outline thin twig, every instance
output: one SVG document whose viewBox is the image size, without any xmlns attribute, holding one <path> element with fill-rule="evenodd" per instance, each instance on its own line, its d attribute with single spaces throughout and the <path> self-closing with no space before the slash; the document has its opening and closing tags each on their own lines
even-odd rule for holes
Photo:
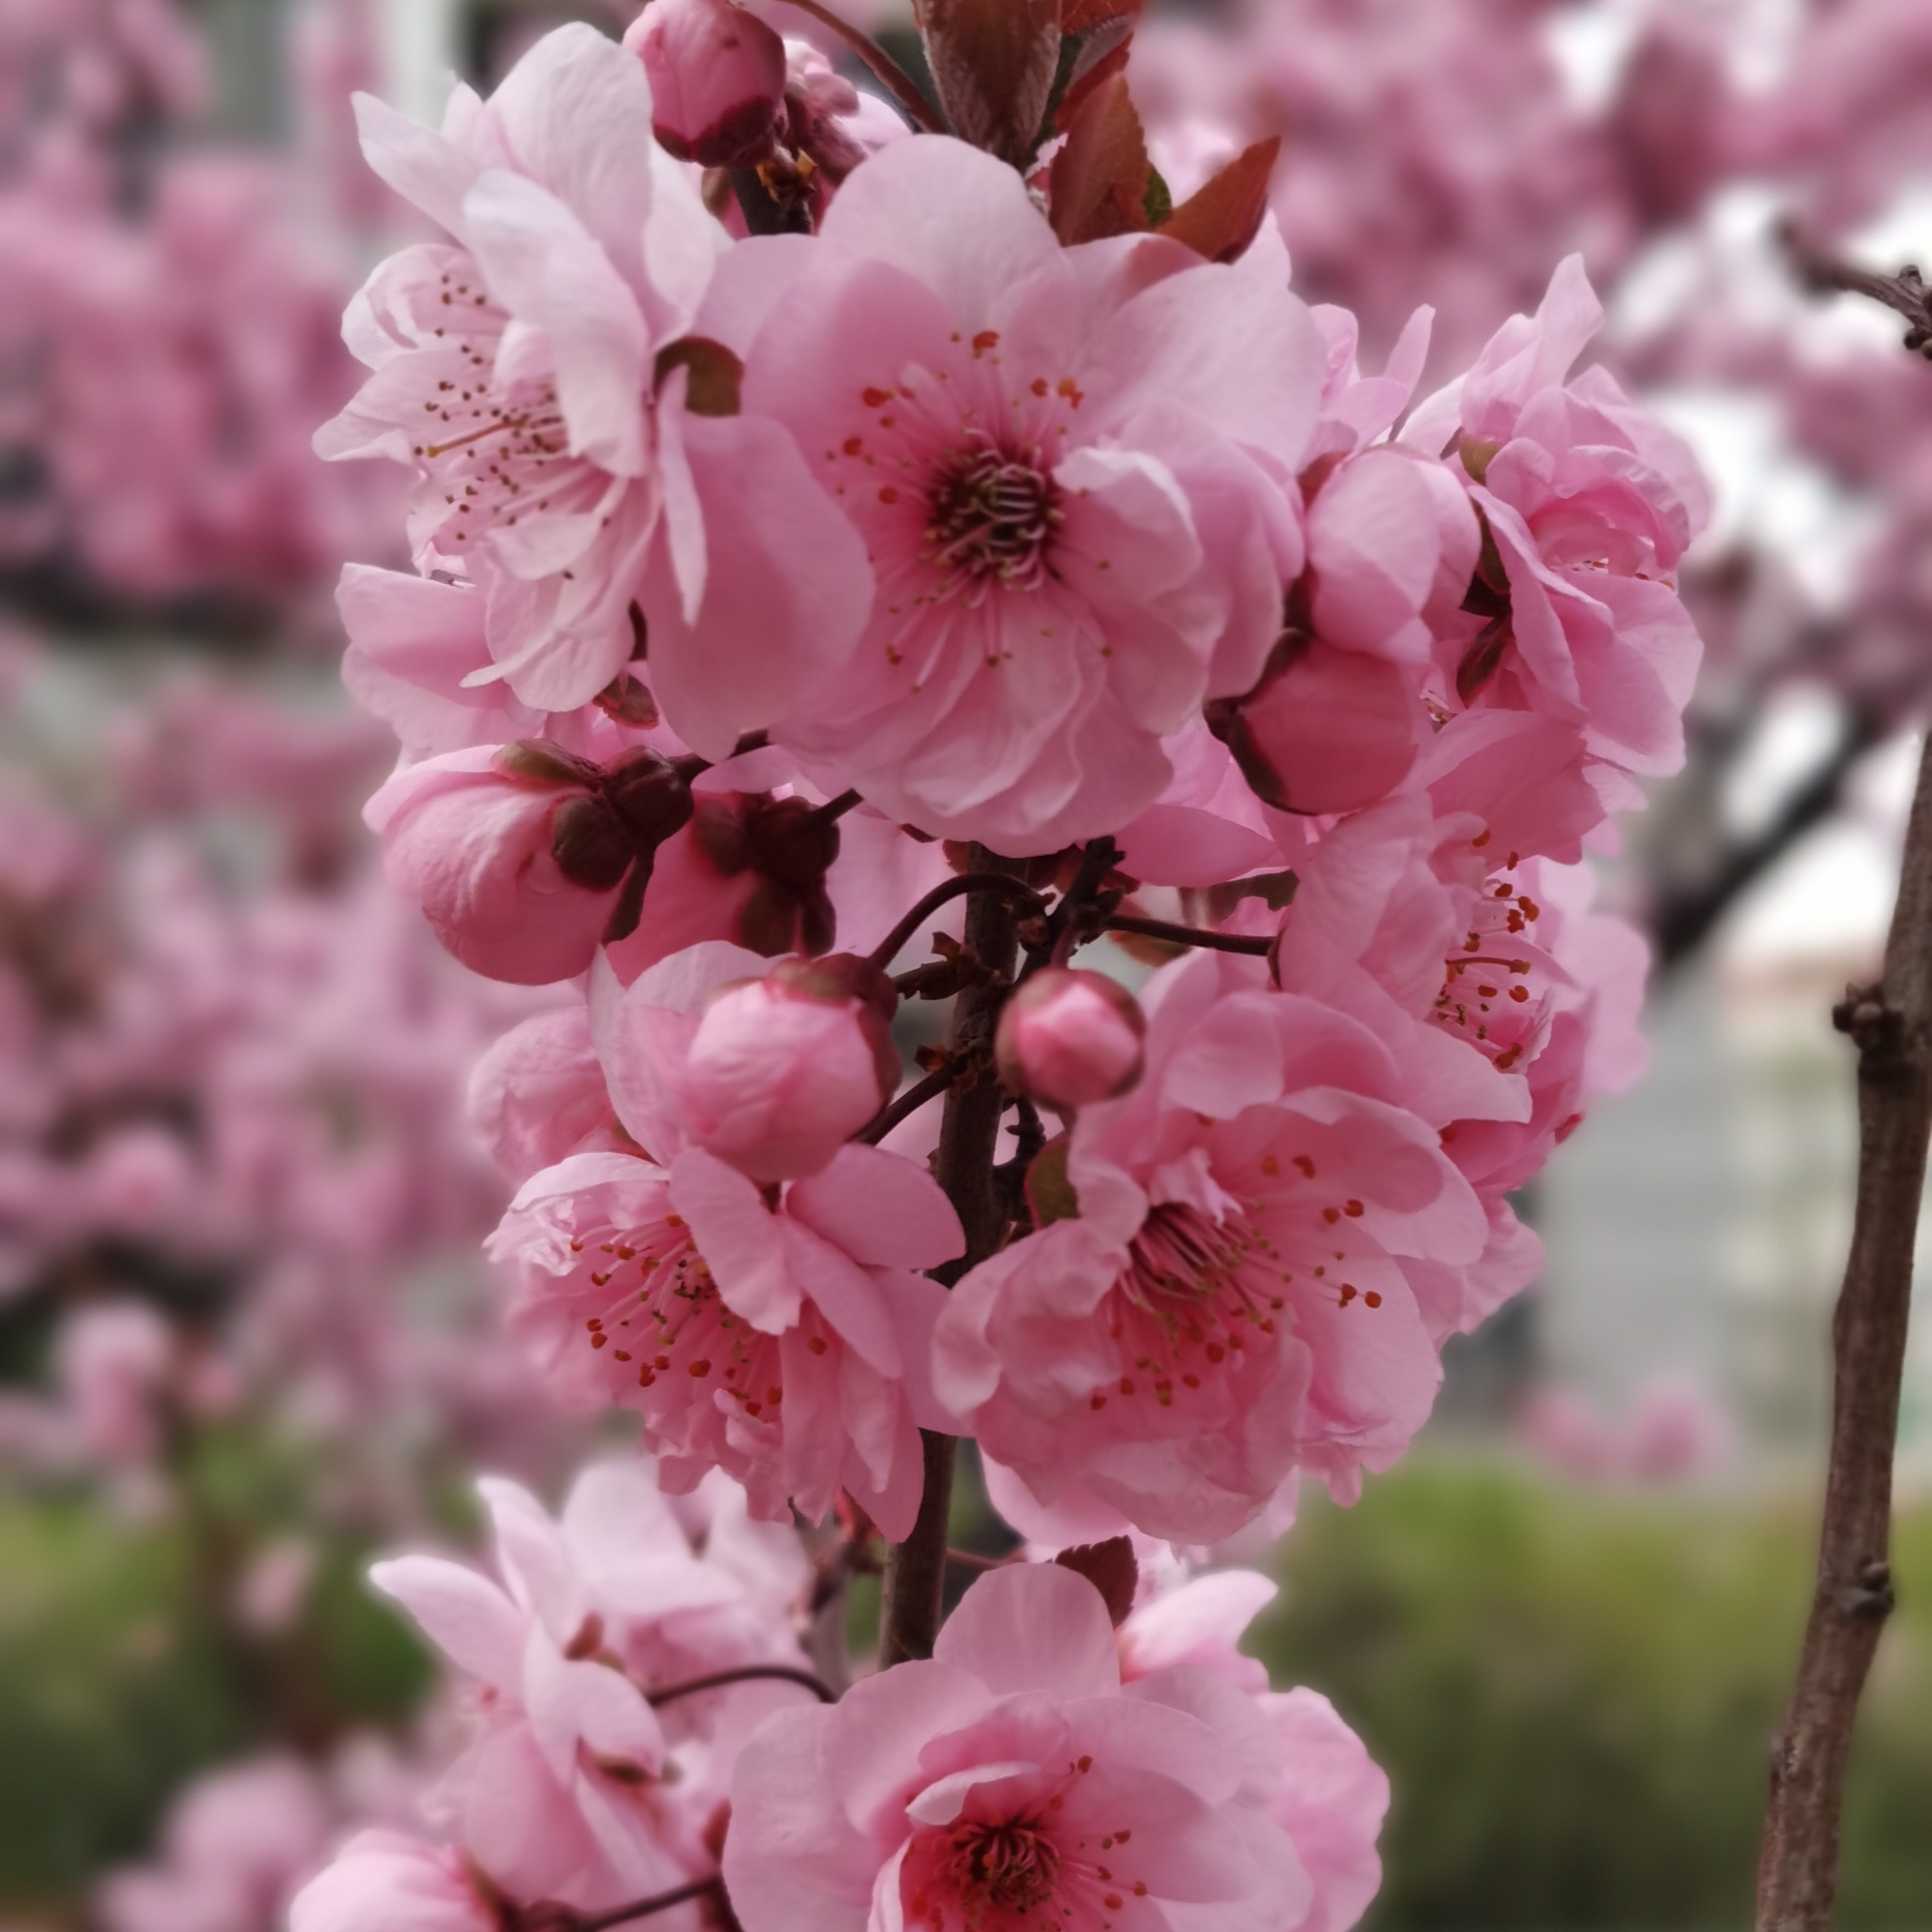
<svg viewBox="0 0 1932 1932">
<path fill-rule="evenodd" d="M 1138 917 L 1116 915 L 1106 921 L 1106 931 L 1124 932 L 1178 944 L 1264 958 L 1269 956 L 1274 941 L 1264 938 L 1236 934 Z"/>
<path fill-rule="evenodd" d="M 648 1691 L 646 1702 L 656 1708 L 702 1692 L 746 1682 L 765 1681 L 787 1682 L 810 1690 L 824 1703 L 837 1702 L 836 1693 L 813 1672 L 796 1667 L 776 1664 L 746 1666 L 728 1669 L 677 1682 Z"/>
<path fill-rule="evenodd" d="M 949 1091 L 961 1072 L 957 1066 L 950 1064 L 932 1073 L 902 1094 L 880 1113 L 870 1124 L 856 1137 L 862 1144 L 876 1145 L 913 1113 Z"/>
<path fill-rule="evenodd" d="M 1084 850 L 1076 876 L 1054 912 L 1049 925 L 1048 964 L 1063 966 L 1077 948 L 1097 934 L 1102 925 L 1102 914 L 1098 902 L 1104 880 L 1124 855 L 1111 838 L 1103 837 L 1090 842 Z M 1118 893 L 1112 899 L 1109 908 L 1119 902 Z"/>
<path fill-rule="evenodd" d="M 974 870 L 948 879 L 925 896 L 900 921 L 870 956 L 872 963 L 883 968 L 910 942 L 927 920 L 954 898 L 972 894 L 998 892 L 1004 897 L 1030 902 L 1034 910 L 1042 910 L 1046 902 L 1018 878 L 998 872 Z"/>
<path fill-rule="evenodd" d="M 1750 841 L 1729 847 L 1697 884 L 1665 892 L 1655 906 L 1649 921 L 1659 975 L 1670 974 L 1700 946 L 1742 896 L 1804 835 L 1837 810 L 1847 777 L 1883 735 L 1876 713 L 1862 706 L 1854 713 L 1839 743 L 1785 800 L 1772 822 Z"/>
<path fill-rule="evenodd" d="M 567 1921 L 560 1921 L 560 1928 L 567 1925 L 569 1932 L 601 1932 L 684 1904 L 722 1887 L 722 1875 L 714 1875 L 592 1916 L 582 1917 L 573 1914 Z"/>
<path fill-rule="evenodd" d="M 788 3 L 819 22 L 845 41 L 869 70 L 888 88 L 917 124 L 928 133 L 944 134 L 950 130 L 918 86 L 878 44 L 815 0 L 787 0 Z"/>
<path fill-rule="evenodd" d="M 814 816 L 822 822 L 835 821 L 864 802 L 862 794 L 856 790 L 848 790 L 817 809 Z"/>
<path fill-rule="evenodd" d="M 1906 843 L 1902 878 L 1880 985 L 1850 993 L 1834 1019 L 1857 1045 L 1860 1150 L 1852 1243 L 1834 1322 L 1834 1379 L 1833 1423 L 1815 1590 L 1788 1714 L 1773 1748 L 1768 1808 L 1759 1870 L 1756 1925 L 1760 1932 L 1825 1932 L 1832 1921 L 1844 1778 L 1860 1696 L 1893 1598 L 1890 1564 L 1891 1490 L 1918 1220 L 1932 1130 L 1932 740 L 1928 740 Z"/>
</svg>

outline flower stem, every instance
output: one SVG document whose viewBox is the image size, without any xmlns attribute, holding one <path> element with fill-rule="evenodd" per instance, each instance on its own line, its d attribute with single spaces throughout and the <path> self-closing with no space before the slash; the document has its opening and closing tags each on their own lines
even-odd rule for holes
<svg viewBox="0 0 1932 1932">
<path fill-rule="evenodd" d="M 1002 872 L 975 869 L 947 880 L 926 895 L 900 921 L 870 956 L 872 963 L 884 969 L 911 940 L 933 914 L 956 898 L 975 893 L 992 893 L 1029 902 L 1031 910 L 1042 910 L 1044 902 L 1019 880 Z"/>
<path fill-rule="evenodd" d="M 875 1146 L 906 1118 L 950 1090 L 958 1074 L 958 1069 L 950 1065 L 931 1073 L 890 1104 L 856 1138 L 862 1143 Z"/>
<path fill-rule="evenodd" d="M 644 1898 L 591 1917 L 573 1917 L 569 1922 L 569 1932 L 601 1932 L 684 1904 L 722 1887 L 722 1875 L 714 1874 L 656 1895 Z"/>
<path fill-rule="evenodd" d="M 1274 942 L 1268 938 L 1232 934 L 1142 918 L 1116 915 L 1107 920 L 1106 931 L 1124 932 L 1186 946 L 1264 958 L 1269 956 Z"/>
<path fill-rule="evenodd" d="M 781 1665 L 749 1665 L 718 1671 L 652 1690 L 647 1694 L 647 1702 L 655 1708 L 705 1691 L 744 1682 L 770 1681 L 789 1682 L 808 1690 L 825 1703 L 836 1702 L 836 1694 L 814 1674 L 800 1668 Z"/>
</svg>

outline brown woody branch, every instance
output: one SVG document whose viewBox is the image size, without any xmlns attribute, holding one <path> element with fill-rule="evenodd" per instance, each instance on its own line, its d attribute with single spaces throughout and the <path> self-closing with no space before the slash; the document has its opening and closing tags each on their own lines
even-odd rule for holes
<svg viewBox="0 0 1932 1932">
<path fill-rule="evenodd" d="M 918 1517 L 909 1538 L 890 1551 L 884 1576 L 880 1642 L 880 1666 L 931 1656 L 941 1619 L 955 1444 L 952 1437 L 923 1431 L 924 1485 Z M 934 1172 L 960 1217 L 965 1237 L 964 1255 L 935 1274 L 949 1288 L 966 1270 L 994 1252 L 1006 1232 L 1006 1216 L 993 1168 L 1004 1096 L 996 1081 L 985 1078 L 953 1087 L 946 1098 Z M 986 969 L 986 975 L 960 992 L 955 1006 L 947 1047 L 952 1064 L 988 1064 L 1000 1004 L 1018 964 L 1018 940 L 1014 898 L 1033 898 L 1016 881 L 1014 892 L 976 891 L 969 903 L 964 944 Z M 976 845 L 968 878 L 1000 872 L 1006 862 Z"/>
<path fill-rule="evenodd" d="M 1834 1321 L 1834 1377 L 1833 1424 L 1815 1590 L 1789 1712 L 1773 1748 L 1768 1808 L 1758 1875 L 1757 1932 L 1823 1932 L 1832 1920 L 1844 1779 L 1858 1702 L 1893 1598 L 1890 1564 L 1891 1489 L 1918 1220 L 1932 1130 L 1932 742 L 1928 742 L 1908 832 L 1899 896 L 1879 986 L 1850 992 L 1834 1019 L 1857 1045 L 1860 1147 L 1853 1240 Z"/>
</svg>

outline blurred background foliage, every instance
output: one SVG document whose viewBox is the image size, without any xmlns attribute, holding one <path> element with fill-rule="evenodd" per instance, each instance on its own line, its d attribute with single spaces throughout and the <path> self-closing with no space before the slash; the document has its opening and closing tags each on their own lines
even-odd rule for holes
<svg viewBox="0 0 1932 1932">
<path fill-rule="evenodd" d="M 1312 1683 L 1330 1696 L 1390 1774 L 1396 1794 L 1382 1842 L 1385 1881 L 1366 1929 L 1717 1926 L 1738 1923 L 1750 1894 L 1762 1815 L 1766 1750 L 1785 1701 L 1802 1621 L 1815 1528 L 1809 1506 L 1788 1500 L 1574 1489 L 1510 1462 L 1436 1454 L 1380 1478 L 1348 1512 L 1312 1496 L 1279 1557 L 1284 1592 L 1254 1644 L 1278 1682 Z M 1840 1923 L 1850 1928 L 1892 1928 L 1924 1923 L 1932 1873 L 1932 1509 L 1916 1505 L 1899 1522 L 1896 1555 L 1901 1610 L 1886 1635 L 1857 1744 L 1846 1824 Z"/>
</svg>

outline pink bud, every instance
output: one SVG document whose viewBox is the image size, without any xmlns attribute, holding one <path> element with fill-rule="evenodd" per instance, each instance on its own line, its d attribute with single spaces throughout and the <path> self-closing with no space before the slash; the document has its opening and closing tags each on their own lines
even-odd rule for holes
<svg viewBox="0 0 1932 1932">
<path fill-rule="evenodd" d="M 750 166 L 768 156 L 782 107 L 788 72 L 784 46 L 779 35 L 732 0 L 653 0 L 626 34 L 626 44 L 640 55 L 652 91 L 655 132 L 660 143 L 673 155 L 708 166 Z"/>
<path fill-rule="evenodd" d="M 889 1028 L 896 996 L 888 980 L 864 961 L 842 955 L 824 959 L 783 961 L 766 976 L 723 988 L 704 1012 L 678 1080 L 692 1138 L 761 1184 L 815 1174 L 892 1099 L 901 1069 Z"/>
<path fill-rule="evenodd" d="M 1138 1082 L 1142 1070 L 1146 1021 L 1136 1000 L 1125 989 L 1101 974 L 1083 970 L 1050 968 L 1027 980 L 1004 1007 L 998 1025 L 994 1048 L 1000 1076 L 1008 1088 L 1060 1108 L 1077 1108 L 1118 1097 Z"/>
<path fill-rule="evenodd" d="M 363 816 L 382 837 L 390 884 L 417 902 L 442 942 L 472 971 L 517 986 L 546 986 L 584 972 L 608 926 L 631 853 L 620 835 L 612 835 L 613 852 L 595 852 L 595 866 L 578 860 L 577 815 L 605 812 L 593 792 L 597 768 L 520 769 L 520 746 L 476 746 L 400 770 L 370 800 Z"/>
</svg>

